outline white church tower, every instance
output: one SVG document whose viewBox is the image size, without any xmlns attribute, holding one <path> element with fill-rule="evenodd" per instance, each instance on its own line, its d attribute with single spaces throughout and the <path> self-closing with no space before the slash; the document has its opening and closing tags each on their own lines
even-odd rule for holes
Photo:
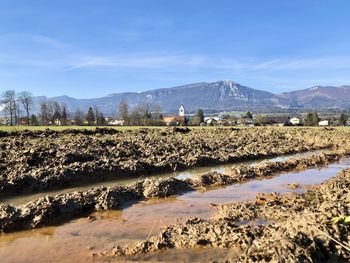
<svg viewBox="0 0 350 263">
<path fill-rule="evenodd" d="M 179 116 L 185 116 L 185 109 L 183 104 L 181 104 L 179 110 Z"/>
</svg>

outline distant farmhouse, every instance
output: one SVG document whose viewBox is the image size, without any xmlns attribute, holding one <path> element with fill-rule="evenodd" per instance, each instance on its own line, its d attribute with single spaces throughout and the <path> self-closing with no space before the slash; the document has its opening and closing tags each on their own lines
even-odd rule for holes
<svg viewBox="0 0 350 263">
<path fill-rule="evenodd" d="M 107 121 L 108 125 L 115 126 L 123 126 L 125 123 L 126 122 L 122 119 L 111 119 Z"/>
<path fill-rule="evenodd" d="M 0 125 L 9 125 L 10 123 L 10 118 L 9 117 L 1 116 L 0 117 Z"/>
<path fill-rule="evenodd" d="M 185 110 L 184 105 L 181 104 L 179 108 L 179 114 L 177 115 L 167 116 L 163 118 L 163 120 L 167 126 L 173 126 L 186 125 L 187 120 L 186 122 Z"/>
<path fill-rule="evenodd" d="M 288 121 L 292 124 L 290 125 L 294 125 L 297 126 L 301 124 L 301 122 L 300 118 L 294 117 L 293 117 Z"/>
<path fill-rule="evenodd" d="M 287 126 L 290 122 L 290 118 L 287 116 L 266 116 L 266 123 L 267 125 L 282 126 Z"/>
<path fill-rule="evenodd" d="M 322 120 L 320 121 L 319 121 L 318 125 L 321 126 L 329 126 L 330 124 L 329 120 Z"/>
</svg>

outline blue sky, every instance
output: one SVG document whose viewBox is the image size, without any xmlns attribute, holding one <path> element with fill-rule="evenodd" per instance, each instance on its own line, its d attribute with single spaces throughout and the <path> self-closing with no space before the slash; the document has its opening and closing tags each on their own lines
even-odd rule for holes
<svg viewBox="0 0 350 263">
<path fill-rule="evenodd" d="M 350 21 L 349 17 L 350 1 L 344 0 L 284 0 L 216 0 L 186 0 L 52 0 L 0 0 L 0 91 L 8 89 L 27 90 L 36 95 L 56 96 L 65 94 L 76 98 L 91 98 L 124 91 L 140 91 L 205 81 L 232 80 L 253 88 L 276 92 L 307 88 L 314 85 L 350 85 Z"/>
</svg>

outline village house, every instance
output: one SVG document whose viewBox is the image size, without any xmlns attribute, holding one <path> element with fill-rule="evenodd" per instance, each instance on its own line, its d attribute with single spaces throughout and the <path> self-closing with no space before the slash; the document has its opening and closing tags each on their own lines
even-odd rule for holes
<svg viewBox="0 0 350 263">
<path fill-rule="evenodd" d="M 28 123 L 28 118 L 26 117 L 20 117 L 19 120 L 19 125 L 27 125 Z"/>
<path fill-rule="evenodd" d="M 57 126 L 61 126 L 62 124 L 61 120 L 57 118 L 55 119 L 54 120 L 54 125 Z"/>
<path fill-rule="evenodd" d="M 0 116 L 0 125 L 10 125 L 10 117 Z"/>
<path fill-rule="evenodd" d="M 116 126 L 123 126 L 125 123 L 126 122 L 122 119 L 110 119 L 107 123 L 109 124 L 107 125 Z"/>
<path fill-rule="evenodd" d="M 237 120 L 237 125 L 240 126 L 255 126 L 254 123 L 254 121 L 250 118 L 241 118 Z"/>
<path fill-rule="evenodd" d="M 173 126 L 186 125 L 186 123 L 185 110 L 184 105 L 181 104 L 179 108 L 179 114 L 177 115 L 167 116 L 163 118 L 163 120 L 167 126 Z"/>
<path fill-rule="evenodd" d="M 204 123 L 209 126 L 213 126 L 218 125 L 219 119 L 218 117 L 205 117 L 204 119 Z"/>
<path fill-rule="evenodd" d="M 289 120 L 290 124 L 297 126 L 301 124 L 301 122 L 300 118 L 294 117 L 293 117 Z"/>
<path fill-rule="evenodd" d="M 330 124 L 329 120 L 322 120 L 320 121 L 319 121 L 318 125 L 321 126 L 329 126 Z"/>
<path fill-rule="evenodd" d="M 264 122 L 268 125 L 279 126 L 285 126 L 290 125 L 290 118 L 287 116 L 266 116 L 265 119 L 266 121 Z"/>
<path fill-rule="evenodd" d="M 115 120 L 115 118 L 110 116 L 105 116 L 104 118 L 107 123 L 108 123 Z"/>
</svg>

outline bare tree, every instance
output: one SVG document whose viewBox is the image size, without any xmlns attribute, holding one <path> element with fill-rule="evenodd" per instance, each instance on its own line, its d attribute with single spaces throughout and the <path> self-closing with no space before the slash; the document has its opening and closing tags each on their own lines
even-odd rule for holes
<svg viewBox="0 0 350 263">
<path fill-rule="evenodd" d="M 10 118 L 10 125 L 12 126 L 14 125 L 17 113 L 17 112 L 16 94 L 14 90 L 6 90 L 2 95 L 2 102 L 4 105 L 4 110 L 6 115 L 7 113 Z"/>
<path fill-rule="evenodd" d="M 153 114 L 153 118 L 157 120 L 161 119 L 163 118 L 162 113 L 162 108 L 160 104 L 155 104 L 154 107 Z"/>
<path fill-rule="evenodd" d="M 138 108 L 136 108 L 138 107 L 134 108 L 130 114 L 129 120 L 129 124 L 132 125 L 140 125 L 141 123 L 142 117 Z"/>
<path fill-rule="evenodd" d="M 15 107 L 16 105 L 15 116 L 15 124 L 18 125 L 20 124 L 20 120 L 21 112 L 20 106 L 18 100 L 18 98 L 16 98 L 16 102 Z"/>
<path fill-rule="evenodd" d="M 75 111 L 74 116 L 74 121 L 75 125 L 79 125 L 77 126 L 83 125 L 84 114 L 79 108 Z"/>
<path fill-rule="evenodd" d="M 95 122 L 97 126 L 101 125 L 100 122 L 100 112 L 97 106 L 94 106 L 95 116 Z"/>
<path fill-rule="evenodd" d="M 49 123 L 49 114 L 48 103 L 44 100 L 40 102 L 40 113 L 39 113 L 42 126 L 43 125 L 48 125 Z"/>
<path fill-rule="evenodd" d="M 21 103 L 26 113 L 27 123 L 27 125 L 30 125 L 30 112 L 31 106 L 33 102 L 33 100 L 32 96 L 30 92 L 22 91 L 24 92 L 19 93 L 19 97 L 18 95 L 19 100 Z"/>
<path fill-rule="evenodd" d="M 261 114 L 259 114 L 255 116 L 254 120 L 253 120 L 255 124 L 261 126 L 265 124 L 266 124 L 267 120 L 266 121 L 266 116 Z"/>
<path fill-rule="evenodd" d="M 123 123 L 128 123 L 129 121 L 129 107 L 127 101 L 124 99 L 123 98 L 119 104 L 118 111 L 118 117 L 122 119 L 125 122 Z"/>
<path fill-rule="evenodd" d="M 61 106 L 58 102 L 54 101 L 51 101 L 49 104 L 49 112 L 52 113 L 50 118 L 53 125 L 58 126 L 62 125 L 61 124 L 62 114 L 62 110 Z"/>
</svg>

